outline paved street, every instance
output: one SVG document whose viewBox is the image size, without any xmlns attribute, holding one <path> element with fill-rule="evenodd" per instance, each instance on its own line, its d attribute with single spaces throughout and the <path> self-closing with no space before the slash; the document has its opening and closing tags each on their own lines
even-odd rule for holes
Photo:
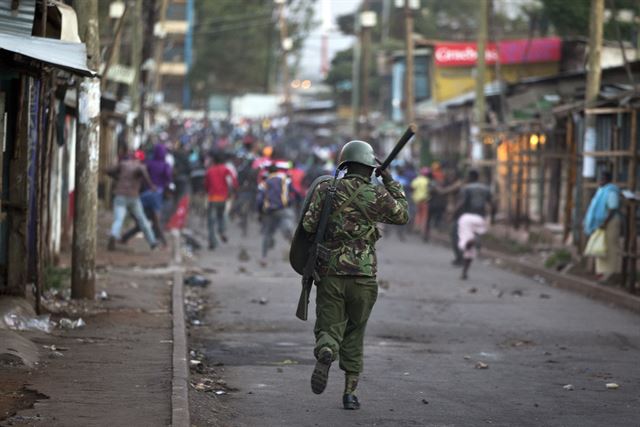
<svg viewBox="0 0 640 427">
<path fill-rule="evenodd" d="M 449 266 L 450 254 L 444 247 L 423 244 L 413 237 L 402 243 L 393 235 L 379 242 L 380 280 L 389 287 L 381 292 L 367 331 L 364 375 L 358 392 L 363 405 L 360 411 L 341 410 L 343 376 L 336 363 L 331 370 L 329 385 L 322 396 L 313 395 L 308 381 L 312 370 L 313 321 L 302 322 L 294 317 L 300 282 L 285 260 L 286 245 L 280 239 L 267 268 L 259 267 L 259 243 L 232 233 L 231 242 L 214 253 L 203 253 L 197 263 L 214 271 L 209 276 L 213 282 L 204 292 L 209 304 L 203 326 L 191 328 L 190 347 L 203 352 L 212 373 L 226 382 L 229 392 L 224 396 L 190 390 L 193 425 L 256 426 L 640 426 L 640 316 L 563 291 L 482 262 L 472 267 L 470 281 L 460 282 L 458 271 Z M 241 248 L 246 248 L 251 260 L 242 263 L 238 257 Z M 619 383 L 618 390 L 607 390 L 606 383 Z M 486 363 L 489 369 L 475 369 L 477 361 Z M 570 383 L 574 390 L 564 389 Z"/>
</svg>

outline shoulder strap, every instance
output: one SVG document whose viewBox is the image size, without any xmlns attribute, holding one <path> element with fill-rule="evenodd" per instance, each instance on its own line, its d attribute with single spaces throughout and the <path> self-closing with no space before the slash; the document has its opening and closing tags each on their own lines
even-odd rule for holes
<svg viewBox="0 0 640 427">
<path fill-rule="evenodd" d="M 363 184 L 354 191 L 345 202 L 342 203 L 340 207 L 331 214 L 331 219 L 333 220 L 347 207 L 360 195 L 365 188 L 365 185 Z M 361 208 L 360 204 L 356 204 L 357 208 Z M 365 215 L 366 217 L 366 213 L 363 212 Z"/>
</svg>

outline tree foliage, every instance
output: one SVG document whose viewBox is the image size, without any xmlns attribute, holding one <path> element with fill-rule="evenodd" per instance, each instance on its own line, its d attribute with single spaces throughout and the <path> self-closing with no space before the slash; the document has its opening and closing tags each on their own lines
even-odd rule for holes
<svg viewBox="0 0 640 427">
<path fill-rule="evenodd" d="M 196 94 L 203 96 L 214 93 L 221 94 L 237 94 L 251 91 L 266 92 L 271 88 L 281 60 L 280 37 L 277 8 L 273 0 L 216 0 L 196 2 L 196 22 L 194 30 L 194 63 L 189 78 Z M 291 54 L 295 58 L 311 25 L 312 8 L 314 0 L 288 0 L 287 29 L 295 44 Z"/>
<path fill-rule="evenodd" d="M 588 36 L 590 15 L 590 1 L 542 0 L 542 13 L 552 24 L 558 34 L 565 37 Z M 618 29 L 620 32 L 620 38 L 624 41 L 630 41 L 634 33 L 633 24 L 629 23 L 617 22 L 614 18 L 605 23 L 604 34 L 606 39 L 614 40 L 618 38 Z M 633 11 L 636 17 L 640 16 L 640 2 L 637 0 L 605 0 L 605 7 L 612 12 L 625 9 Z"/>
</svg>

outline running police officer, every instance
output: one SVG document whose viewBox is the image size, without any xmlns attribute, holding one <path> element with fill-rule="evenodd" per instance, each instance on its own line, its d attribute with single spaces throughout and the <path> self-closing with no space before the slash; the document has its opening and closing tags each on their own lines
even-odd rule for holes
<svg viewBox="0 0 640 427">
<path fill-rule="evenodd" d="M 334 360 L 339 359 L 339 366 L 345 373 L 345 384 L 343 403 L 345 409 L 359 409 L 360 405 L 356 395 L 359 376 L 363 369 L 363 342 L 366 325 L 378 293 L 376 277 L 377 268 L 375 243 L 380 237 L 376 222 L 402 225 L 408 223 L 408 204 L 400 184 L 393 180 L 388 170 L 380 171 L 383 185 L 373 185 L 372 176 L 377 164 L 372 146 L 364 141 L 350 141 L 343 147 L 339 157 L 339 169 L 346 169 L 346 175 L 338 181 L 325 236 L 320 253 L 317 266 L 316 324 L 314 330 L 316 341 L 314 353 L 317 360 L 311 379 L 312 392 L 321 394 L 326 387 L 330 366 Z M 313 194 L 309 206 L 303 217 L 302 225 L 307 232 L 312 233 L 317 229 L 323 202 L 331 181 L 319 183 Z"/>
</svg>

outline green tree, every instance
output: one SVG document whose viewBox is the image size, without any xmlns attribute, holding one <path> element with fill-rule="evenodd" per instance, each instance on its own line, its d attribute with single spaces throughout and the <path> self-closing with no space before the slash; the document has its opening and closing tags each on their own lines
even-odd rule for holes
<svg viewBox="0 0 640 427">
<path fill-rule="evenodd" d="M 273 0 L 217 0 L 196 2 L 196 23 L 194 29 L 194 63 L 189 78 L 195 94 L 203 98 L 213 93 L 234 95 L 251 91 L 260 92 L 268 92 L 272 85 L 281 57 L 277 8 Z M 295 58 L 310 27 L 311 23 L 313 0 L 288 0 L 288 30 L 294 42 L 292 53 Z"/>
<path fill-rule="evenodd" d="M 542 0 L 542 14 L 550 21 L 558 35 L 566 37 L 588 36 L 590 12 L 590 1 L 586 0 L 577 1 L 557 0 Z M 637 29 L 634 30 L 632 23 L 617 22 L 614 18 L 605 23 L 604 34 L 606 39 L 613 40 L 618 38 L 618 28 L 620 31 L 620 37 L 622 41 L 628 41 L 633 42 L 632 36 L 637 33 Z M 640 2 L 637 0 L 605 0 L 605 7 L 611 11 L 617 11 L 625 9 L 633 11 L 636 17 L 640 17 Z"/>
</svg>

